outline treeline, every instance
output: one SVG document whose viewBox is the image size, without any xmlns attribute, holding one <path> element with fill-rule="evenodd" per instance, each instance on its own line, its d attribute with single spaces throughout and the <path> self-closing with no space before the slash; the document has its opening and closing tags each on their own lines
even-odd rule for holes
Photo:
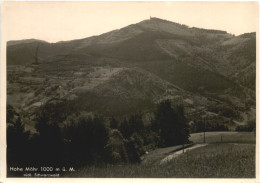
<svg viewBox="0 0 260 183">
<path fill-rule="evenodd" d="M 229 131 L 229 130 L 228 126 L 224 124 L 220 124 L 219 121 L 220 120 L 213 122 L 215 121 L 209 120 L 211 121 L 208 121 L 204 119 L 196 119 L 198 120 L 194 120 L 190 125 L 190 131 L 191 133 L 195 133 L 207 131 L 209 132 L 210 131 Z"/>
<path fill-rule="evenodd" d="M 59 105 L 48 103 L 40 108 L 35 117 L 36 123 L 35 128 L 37 133 L 31 133 L 26 130 L 19 114 L 9 104 L 7 108 L 7 162 L 8 166 L 51 166 L 55 167 L 59 166 L 72 166 L 76 167 L 90 165 L 95 165 L 125 163 L 137 163 L 141 161 L 141 156 L 147 151 L 154 148 L 188 143 L 189 133 L 189 127 L 185 118 L 183 106 L 178 105 L 173 107 L 170 101 L 164 101 L 159 104 L 155 113 L 155 117 L 150 124 L 145 125 L 141 114 L 136 114 L 125 119 L 121 122 L 112 117 L 108 120 L 99 115 L 89 116 L 81 114 L 67 115 L 69 112 L 60 110 Z"/>
<path fill-rule="evenodd" d="M 218 105 L 213 105 L 209 107 L 208 106 L 208 111 L 216 113 L 220 115 L 221 116 L 228 117 L 226 118 L 240 119 L 241 117 L 239 111 L 233 107 L 228 105 L 222 104 L 216 104 Z"/>
<path fill-rule="evenodd" d="M 202 33 L 210 33 L 223 34 L 227 34 L 227 32 L 226 31 L 218 30 L 210 29 L 206 29 L 193 27 L 191 28 Z"/>
<path fill-rule="evenodd" d="M 256 120 L 255 119 L 250 121 L 249 120 L 248 124 L 244 125 L 241 125 L 237 126 L 235 130 L 239 132 L 252 132 L 252 131 L 256 132 Z"/>
</svg>

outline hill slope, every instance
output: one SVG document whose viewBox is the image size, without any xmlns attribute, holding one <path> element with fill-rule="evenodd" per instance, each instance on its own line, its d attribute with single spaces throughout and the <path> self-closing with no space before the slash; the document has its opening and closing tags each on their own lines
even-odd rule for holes
<svg viewBox="0 0 260 183">
<path fill-rule="evenodd" d="M 252 33 L 234 36 L 224 31 L 193 28 L 187 26 L 156 18 L 151 19 L 97 36 L 77 40 L 54 43 L 49 43 L 38 40 L 24 40 L 7 43 L 8 87 L 8 103 L 14 106 L 20 111 L 24 112 L 36 108 L 53 98 L 76 101 L 80 110 L 97 112 L 109 115 L 127 116 L 131 113 L 139 112 L 150 113 L 154 110 L 154 105 L 163 99 L 170 99 L 174 102 L 183 102 L 187 112 L 203 111 L 207 116 L 207 108 L 211 105 L 219 104 L 226 105 L 238 111 L 242 116 L 255 107 L 256 35 Z"/>
</svg>

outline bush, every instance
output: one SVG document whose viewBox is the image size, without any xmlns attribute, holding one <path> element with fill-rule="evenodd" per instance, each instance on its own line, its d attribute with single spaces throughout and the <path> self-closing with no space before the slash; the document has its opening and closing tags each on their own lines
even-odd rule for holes
<svg viewBox="0 0 260 183">
<path fill-rule="evenodd" d="M 146 145 L 146 150 L 150 150 L 154 149 L 160 145 L 160 139 L 159 135 L 155 132 L 149 129 L 146 129 L 143 135 L 144 145 L 145 147 Z"/>
</svg>

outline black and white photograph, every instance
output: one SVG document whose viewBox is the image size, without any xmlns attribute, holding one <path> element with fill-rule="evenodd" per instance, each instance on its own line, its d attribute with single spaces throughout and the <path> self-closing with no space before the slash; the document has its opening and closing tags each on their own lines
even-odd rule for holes
<svg viewBox="0 0 260 183">
<path fill-rule="evenodd" d="M 6 1 L 1 3 L 2 8 L 1 95 L 1 177 L 26 179 L 37 178 L 229 178 L 259 180 L 259 159 L 257 109 L 257 80 L 258 15 L 258 2 L 188 2 L 182 1 L 144 2 L 121 2 L 23 1 Z"/>
</svg>

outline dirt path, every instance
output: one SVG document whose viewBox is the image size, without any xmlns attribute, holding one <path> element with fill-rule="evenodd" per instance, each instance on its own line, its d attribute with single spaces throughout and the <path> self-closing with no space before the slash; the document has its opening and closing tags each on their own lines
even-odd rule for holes
<svg viewBox="0 0 260 183">
<path fill-rule="evenodd" d="M 160 164 L 164 164 L 168 162 L 172 159 L 177 157 L 178 156 L 183 153 L 183 150 L 178 150 L 180 151 L 177 151 L 165 157 L 165 158 L 160 161 Z M 184 153 L 193 149 L 200 148 L 198 147 L 203 147 L 209 144 L 197 144 L 195 145 L 184 149 Z"/>
</svg>

